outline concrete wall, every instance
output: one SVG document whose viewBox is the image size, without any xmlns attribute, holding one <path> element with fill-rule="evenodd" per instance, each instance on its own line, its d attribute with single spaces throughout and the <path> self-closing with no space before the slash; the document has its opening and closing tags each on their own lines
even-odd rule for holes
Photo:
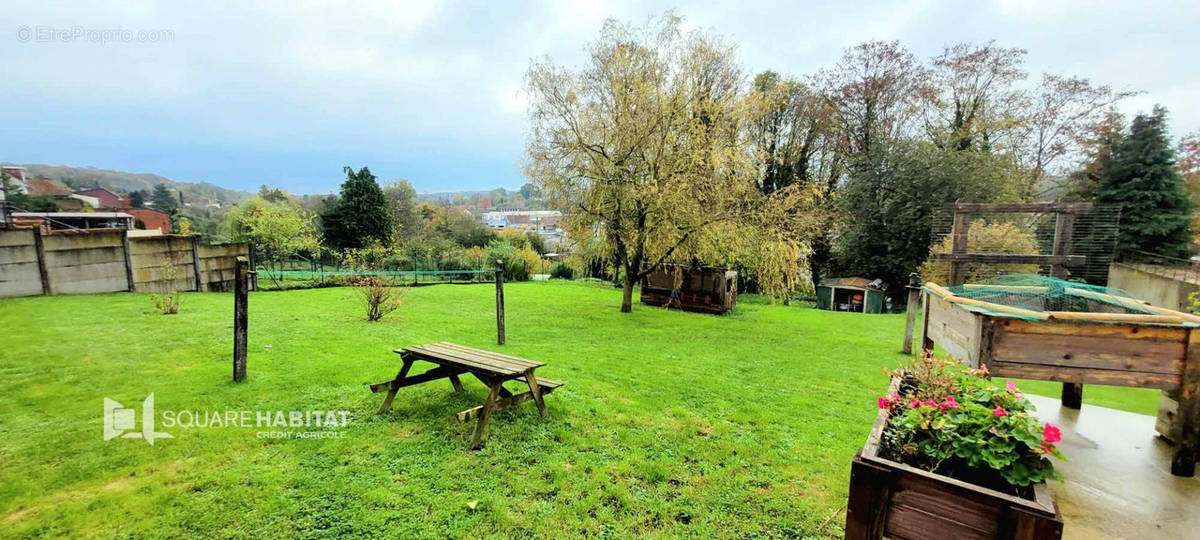
<svg viewBox="0 0 1200 540">
<path fill-rule="evenodd" d="M 36 295 L 42 293 L 42 288 L 33 229 L 28 229 L 0 231 L 0 297 Z"/>
<path fill-rule="evenodd" d="M 143 238 L 127 237 L 123 230 L 45 234 L 41 236 L 44 257 L 40 261 L 48 279 L 49 292 L 56 294 L 114 292 L 130 290 L 130 275 L 136 292 L 195 291 L 232 291 L 236 256 L 248 256 L 247 243 L 207 246 L 194 244 L 194 237 L 169 235 Z M 0 231 L 0 297 L 36 295 L 44 292 L 34 229 Z M 167 279 L 167 263 L 174 267 L 174 279 Z M 200 283 L 198 287 L 196 276 L 197 260 L 199 264 Z"/>
<path fill-rule="evenodd" d="M 1178 279 L 1179 274 L 1168 271 L 1157 271 L 1153 265 L 1137 265 L 1122 263 L 1113 263 L 1110 265 L 1108 286 L 1124 290 L 1136 298 L 1148 301 L 1153 305 L 1186 312 L 1190 306 L 1189 294 L 1200 291 L 1200 283 L 1190 280 Z"/>
<path fill-rule="evenodd" d="M 122 229 L 109 232 L 81 234 L 55 234 L 43 235 L 44 262 L 52 293 L 58 294 L 115 292 L 128 290 L 128 281 L 125 271 L 124 238 Z"/>
<path fill-rule="evenodd" d="M 171 290 L 184 291 L 198 290 L 195 279 L 191 237 L 185 237 L 169 235 L 164 236 L 133 238 L 129 241 L 135 292 L 150 292 L 159 293 Z M 174 266 L 174 279 L 168 279 L 166 267 L 168 263 Z"/>
</svg>

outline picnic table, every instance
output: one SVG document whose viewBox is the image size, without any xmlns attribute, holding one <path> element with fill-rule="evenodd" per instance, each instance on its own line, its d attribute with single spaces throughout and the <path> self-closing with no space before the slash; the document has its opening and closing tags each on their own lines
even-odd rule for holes
<svg viewBox="0 0 1200 540">
<path fill-rule="evenodd" d="M 446 342 L 416 345 L 394 350 L 400 355 L 403 364 L 397 376 L 392 380 L 369 386 L 373 393 L 388 391 L 378 413 L 387 413 L 399 389 L 435 380 L 449 379 L 455 392 L 464 391 L 459 375 L 470 374 L 491 389 L 483 405 L 460 412 L 457 417 L 460 422 L 467 422 L 476 417 L 477 422 L 469 448 L 474 449 L 481 446 L 488 417 L 493 412 L 513 407 L 525 401 L 534 400 L 541 416 L 545 417 L 547 412 L 543 396 L 562 386 L 563 382 L 535 376 L 534 371 L 545 363 Z M 416 361 L 430 362 L 438 366 L 423 373 L 409 376 L 410 369 Z M 517 381 L 528 385 L 529 391 L 515 395 L 502 385 L 509 381 Z"/>
</svg>

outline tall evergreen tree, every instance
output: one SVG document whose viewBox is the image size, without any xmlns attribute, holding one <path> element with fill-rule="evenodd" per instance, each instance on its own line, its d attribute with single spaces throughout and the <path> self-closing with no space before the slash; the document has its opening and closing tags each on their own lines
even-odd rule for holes
<svg viewBox="0 0 1200 540">
<path fill-rule="evenodd" d="M 177 202 L 170 192 L 169 188 L 164 184 L 157 184 L 153 189 L 151 197 L 155 209 L 171 215 L 178 206 Z"/>
<path fill-rule="evenodd" d="M 335 205 L 324 212 L 321 216 L 326 243 L 335 249 L 360 248 L 375 242 L 386 244 L 390 243 L 394 226 L 388 207 L 388 200 L 374 177 L 366 166 L 356 172 L 350 167 L 344 167 L 347 177 L 346 181 L 342 184 L 339 197 Z"/>
<path fill-rule="evenodd" d="M 1121 205 L 1118 241 L 1118 249 L 1134 250 L 1173 257 L 1186 258 L 1190 255 L 1190 230 L 1189 219 L 1191 208 L 1183 180 L 1175 163 L 1174 152 L 1167 135 L 1166 110 L 1157 105 L 1150 116 L 1139 114 L 1132 122 L 1129 134 L 1117 141 L 1105 166 L 1098 192 L 1097 202 Z"/>
</svg>

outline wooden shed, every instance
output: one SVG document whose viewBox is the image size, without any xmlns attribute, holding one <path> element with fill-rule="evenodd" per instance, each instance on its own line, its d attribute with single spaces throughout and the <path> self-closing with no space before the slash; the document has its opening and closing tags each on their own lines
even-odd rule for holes
<svg viewBox="0 0 1200 540">
<path fill-rule="evenodd" d="M 881 280 L 869 280 L 858 276 L 848 278 L 828 278 L 821 281 L 816 288 L 817 308 L 836 311 L 868 313 L 883 313 L 885 302 L 885 289 Z"/>
<path fill-rule="evenodd" d="M 737 292 L 737 272 L 723 268 L 666 264 L 660 267 L 643 278 L 641 285 L 641 300 L 643 304 L 693 311 L 712 313 L 722 313 L 733 309 L 736 304 Z"/>
</svg>

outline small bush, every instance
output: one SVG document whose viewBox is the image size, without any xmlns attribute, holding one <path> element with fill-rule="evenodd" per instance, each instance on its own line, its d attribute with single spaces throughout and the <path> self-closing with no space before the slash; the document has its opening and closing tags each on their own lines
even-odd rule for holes
<svg viewBox="0 0 1200 540">
<path fill-rule="evenodd" d="M 368 321 L 377 321 L 388 314 L 397 310 L 401 306 L 405 289 L 392 286 L 386 276 L 368 275 L 356 276 L 351 279 L 351 284 L 361 296 L 366 309 Z"/>
<path fill-rule="evenodd" d="M 556 262 L 551 268 L 550 273 L 550 277 L 556 279 L 566 279 L 568 280 L 573 279 L 574 271 L 572 267 L 562 262 Z"/>
<path fill-rule="evenodd" d="M 401 307 L 405 289 L 393 286 L 388 276 L 378 274 L 388 259 L 395 254 L 394 250 L 376 244 L 365 248 L 348 250 L 342 254 L 343 264 L 361 274 L 353 276 L 349 279 L 349 283 L 361 297 L 367 314 L 367 320 L 374 322 Z"/>
<path fill-rule="evenodd" d="M 154 294 L 150 295 L 152 301 L 159 312 L 164 315 L 171 314 L 177 314 L 179 307 L 179 292 L 174 289 L 174 281 L 178 275 L 178 268 L 166 258 L 161 266 L 162 278 L 166 283 L 167 292 L 160 294 Z"/>
</svg>

